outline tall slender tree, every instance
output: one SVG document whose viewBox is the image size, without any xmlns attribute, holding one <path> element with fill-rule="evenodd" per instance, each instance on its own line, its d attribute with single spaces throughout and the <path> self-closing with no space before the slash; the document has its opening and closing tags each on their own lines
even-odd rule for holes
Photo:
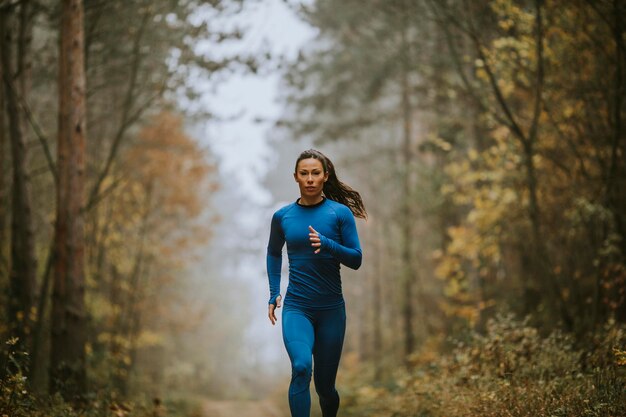
<svg viewBox="0 0 626 417">
<path fill-rule="evenodd" d="M 0 278 L 4 278 L 7 274 L 8 262 L 5 256 L 5 249 L 7 242 L 7 233 L 6 229 L 7 213 L 6 205 L 7 197 L 5 174 L 6 145 L 7 137 L 6 133 L 5 100 L 3 67 L 0 62 Z M 3 45 L 4 33 L 4 19 L 0 14 L 0 45 Z"/>
<path fill-rule="evenodd" d="M 57 209 L 55 229 L 54 285 L 51 324 L 51 391 L 60 391 L 65 398 L 73 400 L 86 392 L 86 365 L 85 344 L 87 335 L 84 296 L 85 291 L 83 201 L 86 129 L 83 12 L 83 2 L 79 0 L 61 0 L 59 79 L 59 108 L 57 153 L 58 165 Z"/>
<path fill-rule="evenodd" d="M 24 125 L 23 116 L 20 110 L 20 101 L 24 100 L 28 83 L 26 79 L 28 72 L 26 65 L 28 58 L 24 56 L 28 53 L 26 34 L 28 32 L 26 18 L 17 18 L 17 7 L 19 6 L 21 15 L 27 15 L 28 1 L 18 3 L 10 3 L 0 8 L 0 50 L 3 79 L 13 171 L 11 234 L 10 292 L 8 305 L 11 333 L 19 339 L 18 348 L 28 352 L 30 348 L 31 310 L 34 304 L 37 263 L 36 264 L 30 190 L 30 180 L 28 174 L 28 154 L 23 129 Z M 13 46 L 18 43 L 17 53 Z"/>
</svg>

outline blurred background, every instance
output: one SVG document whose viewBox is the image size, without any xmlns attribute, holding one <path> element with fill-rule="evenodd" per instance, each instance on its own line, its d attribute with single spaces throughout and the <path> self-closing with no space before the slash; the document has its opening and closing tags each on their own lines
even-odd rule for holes
<svg viewBox="0 0 626 417">
<path fill-rule="evenodd" d="M 298 153 L 314 146 L 333 160 L 340 179 L 362 193 L 369 217 L 357 222 L 365 259 L 359 271 L 341 269 L 349 322 L 338 382 L 344 416 L 626 416 L 626 160 L 626 0 L 182 0 L 0 0 L 0 306 L 0 414 L 14 416 L 287 416 L 290 367 L 279 328 L 267 320 L 268 284 L 264 266 L 271 213 L 300 196 L 292 175 Z M 282 286 L 288 284 L 285 256 Z"/>
</svg>

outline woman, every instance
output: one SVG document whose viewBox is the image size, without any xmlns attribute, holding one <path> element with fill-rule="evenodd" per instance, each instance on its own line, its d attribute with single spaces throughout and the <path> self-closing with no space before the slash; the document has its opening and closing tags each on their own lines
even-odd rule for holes
<svg viewBox="0 0 626 417">
<path fill-rule="evenodd" d="M 344 338 L 346 320 L 345 307 L 341 287 L 340 264 L 356 270 L 361 265 L 362 255 L 354 217 L 366 218 L 366 212 L 360 194 L 338 180 L 332 162 L 317 150 L 307 150 L 300 154 L 296 162 L 294 177 L 299 187 L 300 199 L 278 210 L 273 215 L 267 253 L 267 268 L 270 291 L 268 316 L 273 326 L 276 320 L 275 310 L 281 306 L 280 283 L 281 276 L 282 248 L 286 241 L 289 264 L 289 280 L 282 317 L 283 340 L 291 361 L 292 375 L 289 391 L 289 403 L 292 417 L 309 417 L 311 402 L 309 388 L 314 361 L 313 377 L 323 417 L 336 417 L 339 406 L 339 396 L 335 388 L 335 380 Z"/>
</svg>

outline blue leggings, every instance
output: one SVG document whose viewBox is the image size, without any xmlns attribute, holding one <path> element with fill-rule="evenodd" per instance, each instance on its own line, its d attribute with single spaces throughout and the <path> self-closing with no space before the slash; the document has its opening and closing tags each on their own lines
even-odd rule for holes
<svg viewBox="0 0 626 417">
<path fill-rule="evenodd" d="M 318 395 L 323 417 L 336 417 L 339 406 L 339 396 L 335 388 L 335 381 L 343 344 L 346 324 L 345 305 L 329 310 L 316 310 L 297 307 L 285 306 L 282 317 L 283 340 L 291 361 L 292 369 L 292 375 L 289 390 L 289 403 L 292 417 L 310 417 L 311 400 L 309 388 L 311 377 L 313 360 L 315 364 L 313 375 L 316 391 Z"/>
</svg>

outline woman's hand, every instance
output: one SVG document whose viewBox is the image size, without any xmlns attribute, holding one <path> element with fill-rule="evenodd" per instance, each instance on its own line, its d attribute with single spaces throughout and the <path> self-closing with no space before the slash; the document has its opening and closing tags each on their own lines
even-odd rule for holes
<svg viewBox="0 0 626 417">
<path fill-rule="evenodd" d="M 282 296 L 280 295 L 276 297 L 276 304 L 269 304 L 268 311 L 268 316 L 273 326 L 274 325 L 276 324 L 277 318 L 275 314 L 276 309 L 281 307 L 281 304 Z"/>
<path fill-rule="evenodd" d="M 320 253 L 321 247 L 321 240 L 318 232 L 311 226 L 309 226 L 309 238 L 311 242 L 311 246 L 315 248 L 318 248 L 313 252 L 316 254 Z"/>
</svg>

